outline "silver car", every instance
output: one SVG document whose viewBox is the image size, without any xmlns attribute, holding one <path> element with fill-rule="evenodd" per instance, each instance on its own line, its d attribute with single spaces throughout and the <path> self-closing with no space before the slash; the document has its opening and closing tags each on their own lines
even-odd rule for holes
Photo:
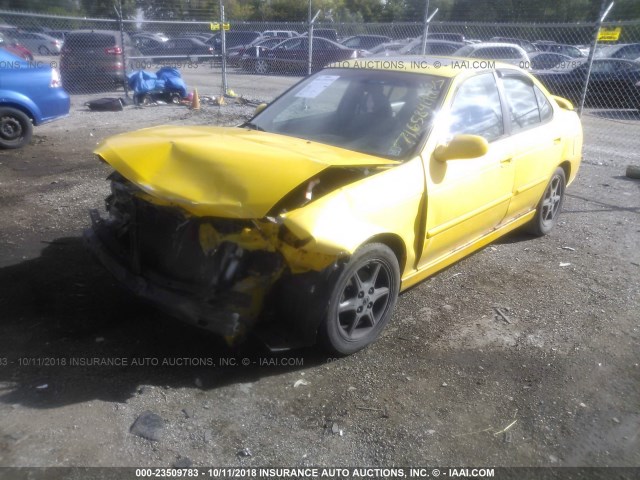
<svg viewBox="0 0 640 480">
<path fill-rule="evenodd" d="M 59 55 L 63 44 L 63 41 L 59 39 L 42 33 L 19 31 L 14 31 L 12 34 L 16 41 L 26 47 L 33 52 L 36 52 L 41 55 Z"/>
</svg>

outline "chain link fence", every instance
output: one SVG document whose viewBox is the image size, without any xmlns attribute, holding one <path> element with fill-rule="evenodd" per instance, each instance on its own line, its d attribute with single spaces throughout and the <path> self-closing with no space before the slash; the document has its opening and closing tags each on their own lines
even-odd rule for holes
<svg viewBox="0 0 640 480">
<path fill-rule="evenodd" d="M 637 156 L 640 149 L 640 21 L 604 23 L 610 41 L 598 41 L 591 63 L 590 54 L 600 26 L 596 23 L 564 24 L 543 24 L 450 22 L 374 24 L 360 23 L 318 23 L 309 28 L 309 23 L 239 22 L 227 20 L 229 30 L 219 30 L 221 23 L 174 21 L 146 21 L 65 17 L 0 10 L 0 35 L 3 46 L 35 62 L 47 62 L 60 70 L 64 86 L 72 96 L 127 89 L 127 75 L 141 70 L 153 73 L 164 67 L 175 68 L 180 72 L 188 89 L 213 96 L 223 94 L 238 95 L 256 101 L 268 101 L 302 77 L 328 64 L 354 58 L 381 61 L 399 54 L 453 55 L 510 62 L 529 70 L 554 94 L 568 99 L 578 107 L 584 102 L 586 145 L 604 140 L 623 123 L 630 130 L 621 147 L 629 156 Z M 178 95 L 165 89 L 161 92 L 149 92 L 166 101 L 179 101 Z M 226 38 L 223 52 L 222 32 Z"/>
</svg>

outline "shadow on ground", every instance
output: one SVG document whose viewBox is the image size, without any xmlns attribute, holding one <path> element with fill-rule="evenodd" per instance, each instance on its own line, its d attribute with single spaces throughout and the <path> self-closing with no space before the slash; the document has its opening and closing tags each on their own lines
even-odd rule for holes
<svg viewBox="0 0 640 480">
<path fill-rule="evenodd" d="M 231 348 L 220 338 L 167 317 L 122 289 L 91 257 L 78 237 L 57 239 L 45 248 L 40 257 L 0 269 L 0 312 L 0 362 L 6 357 L 6 365 L 0 364 L 0 402 L 26 405 L 37 408 L 50 408 L 95 399 L 123 402 L 136 393 L 142 384 L 172 387 L 194 387 L 196 378 L 199 387 L 205 389 L 217 388 L 232 383 L 253 382 L 264 376 L 275 375 L 325 362 L 327 358 L 313 348 L 276 354 L 269 352 L 258 341 L 250 339 L 239 346 Z M 284 357 L 303 359 L 297 365 L 277 366 L 273 364 Z"/>
</svg>

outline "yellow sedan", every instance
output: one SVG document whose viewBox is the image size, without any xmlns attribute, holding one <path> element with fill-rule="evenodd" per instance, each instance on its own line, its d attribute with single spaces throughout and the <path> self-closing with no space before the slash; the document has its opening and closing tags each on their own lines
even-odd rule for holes
<svg viewBox="0 0 640 480">
<path fill-rule="evenodd" d="M 240 127 L 154 127 L 108 138 L 95 153 L 114 168 L 106 215 L 91 211 L 93 227 L 85 232 L 88 245 L 104 266 L 132 291 L 177 317 L 235 342 L 254 330 L 273 347 L 320 342 L 332 352 L 348 355 L 374 342 L 390 319 L 399 293 L 521 225 L 536 235 L 547 234 L 557 221 L 567 186 L 574 180 L 581 162 L 582 126 L 569 101 L 553 96 L 532 76 L 514 66 L 449 58 L 401 57 L 378 62 L 350 61 L 333 66 L 302 80 Z"/>
</svg>

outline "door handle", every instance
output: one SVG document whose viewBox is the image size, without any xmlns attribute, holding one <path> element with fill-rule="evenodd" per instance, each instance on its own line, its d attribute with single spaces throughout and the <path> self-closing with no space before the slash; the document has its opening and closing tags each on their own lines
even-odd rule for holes
<svg viewBox="0 0 640 480">
<path fill-rule="evenodd" d="M 514 157 L 508 157 L 501 160 L 500 163 L 504 165 L 505 164 L 510 164 L 512 162 L 513 158 Z"/>
<path fill-rule="evenodd" d="M 561 143 L 562 139 L 563 138 L 559 137 L 554 139 L 554 144 L 556 144 L 556 145 Z"/>
</svg>

